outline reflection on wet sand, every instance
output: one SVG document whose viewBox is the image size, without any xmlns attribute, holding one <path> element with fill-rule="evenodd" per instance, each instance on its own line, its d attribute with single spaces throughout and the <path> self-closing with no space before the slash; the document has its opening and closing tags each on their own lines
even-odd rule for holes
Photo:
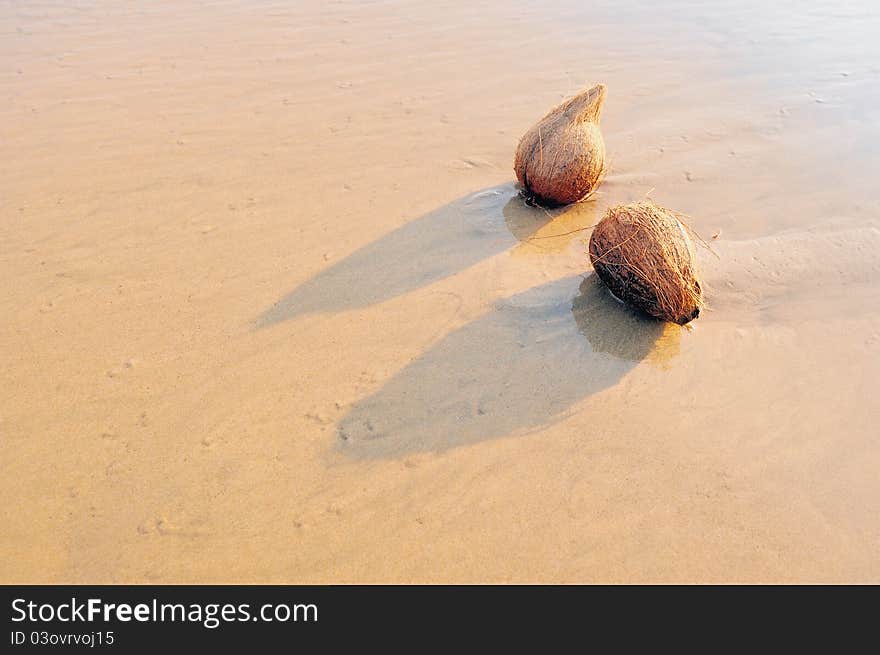
<svg viewBox="0 0 880 655">
<path fill-rule="evenodd" d="M 567 248 L 575 238 L 589 234 L 587 229 L 598 221 L 600 216 L 599 205 L 594 198 L 589 201 L 555 209 L 548 209 L 527 205 L 518 195 L 511 198 L 503 209 L 505 222 L 509 230 L 519 242 L 512 251 L 516 255 L 536 255 L 561 252 Z"/>
<path fill-rule="evenodd" d="M 594 274 L 584 278 L 580 286 L 578 295 L 572 303 L 572 311 L 580 333 L 586 337 L 594 354 L 604 353 L 623 360 L 637 362 L 645 360 L 664 367 L 678 355 L 682 328 L 676 325 L 660 321 L 632 310 L 615 298 Z"/>
<path fill-rule="evenodd" d="M 468 195 L 410 222 L 357 251 L 299 286 L 277 302 L 257 320 L 257 327 L 267 327 L 301 315 L 349 310 L 382 302 L 453 275 L 534 235 L 551 222 L 558 213 L 526 206 L 520 198 L 514 184 L 508 183 Z"/>
<path fill-rule="evenodd" d="M 616 384 L 626 373 L 652 354 L 661 338 L 666 344 L 658 358 L 675 356 L 680 329 L 636 314 L 615 301 L 592 275 L 586 278 L 574 276 L 552 282 L 500 301 L 493 311 L 452 333 L 396 375 L 381 390 L 356 404 L 338 426 L 339 443 L 344 452 L 356 457 L 392 457 L 408 453 L 442 450 L 491 438 L 526 432 L 558 421 L 581 399 Z"/>
</svg>

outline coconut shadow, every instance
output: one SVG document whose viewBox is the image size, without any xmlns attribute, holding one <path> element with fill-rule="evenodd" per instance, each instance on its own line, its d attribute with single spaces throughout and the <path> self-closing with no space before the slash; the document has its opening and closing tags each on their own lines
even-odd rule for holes
<svg viewBox="0 0 880 655">
<path fill-rule="evenodd" d="M 337 448 L 353 458 L 392 458 L 418 452 L 440 451 L 488 439 L 524 433 L 558 422 L 581 400 L 615 384 L 641 361 L 653 353 L 660 337 L 678 339 L 678 331 L 665 333 L 671 326 L 635 313 L 612 298 L 594 275 L 563 278 L 500 301 L 493 311 L 447 336 L 392 378 L 379 391 L 355 404 L 337 426 Z"/>
<path fill-rule="evenodd" d="M 559 213 L 526 206 L 512 182 L 465 196 L 410 222 L 357 251 L 298 286 L 258 317 L 254 326 L 259 329 L 307 314 L 337 312 L 367 307 L 423 287 L 454 274 L 524 241 L 551 221 Z"/>
</svg>

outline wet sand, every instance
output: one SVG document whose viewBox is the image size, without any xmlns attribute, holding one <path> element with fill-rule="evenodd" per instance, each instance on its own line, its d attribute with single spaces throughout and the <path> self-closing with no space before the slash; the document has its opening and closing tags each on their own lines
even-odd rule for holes
<svg viewBox="0 0 880 655">
<path fill-rule="evenodd" d="M 867 2 L 840 9 L 827 2 L 776 8 L 759 2 L 672 3 L 661 16 L 632 0 L 596 4 L 450 3 L 182 2 L 154 6 L 132 2 L 0 4 L 0 277 L 7 281 L 0 299 L 0 581 L 10 582 L 880 582 L 880 412 L 876 398 L 880 361 L 880 211 L 873 193 L 880 135 L 880 11 Z M 648 197 L 686 213 L 714 250 L 700 253 L 710 306 L 690 330 L 647 321 L 611 300 L 591 275 L 584 241 L 608 205 Z M 611 161 L 610 176 L 592 201 L 552 213 L 522 205 L 513 182 L 512 159 L 518 137 L 551 106 L 597 80 L 609 87 L 602 124 Z"/>
</svg>

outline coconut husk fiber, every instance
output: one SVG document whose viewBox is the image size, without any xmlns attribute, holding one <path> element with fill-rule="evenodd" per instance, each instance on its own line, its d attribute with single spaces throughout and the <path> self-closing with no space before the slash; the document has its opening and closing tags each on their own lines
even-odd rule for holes
<svg viewBox="0 0 880 655">
<path fill-rule="evenodd" d="M 695 250 L 687 228 L 676 213 L 649 201 L 611 207 L 594 229 L 590 239 L 589 250 L 591 262 L 599 277 L 616 297 L 654 317 L 683 325 L 698 317 L 703 301 L 702 288 L 697 276 Z"/>
<path fill-rule="evenodd" d="M 526 200 L 547 206 L 557 206 L 577 202 L 590 195 L 600 183 L 605 171 L 605 147 L 599 124 L 601 112 L 606 93 L 605 85 L 597 84 L 558 106 L 527 131 L 520 141 L 516 152 L 514 168 Z"/>
</svg>

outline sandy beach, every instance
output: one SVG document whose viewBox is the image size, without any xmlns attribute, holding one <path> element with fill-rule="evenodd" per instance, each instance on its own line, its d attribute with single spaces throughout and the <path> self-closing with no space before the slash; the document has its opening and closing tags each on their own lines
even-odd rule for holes
<svg viewBox="0 0 880 655">
<path fill-rule="evenodd" d="M 671 2 L 662 12 L 641 1 L 524 3 L 183 0 L 176 2 L 0 2 L 0 344 L 0 583 L 880 582 L 880 206 L 873 194 L 880 156 L 880 9 L 872 3 Z M 612 300 L 594 277 L 587 254 L 589 230 L 612 205 L 646 198 L 683 212 L 711 248 L 698 251 L 708 307 L 690 328 L 647 320 Z M 511 166 L 519 137 L 551 107 L 596 81 L 609 87 L 601 124 L 611 165 L 604 183 L 590 201 L 549 211 L 523 204 Z"/>
</svg>

